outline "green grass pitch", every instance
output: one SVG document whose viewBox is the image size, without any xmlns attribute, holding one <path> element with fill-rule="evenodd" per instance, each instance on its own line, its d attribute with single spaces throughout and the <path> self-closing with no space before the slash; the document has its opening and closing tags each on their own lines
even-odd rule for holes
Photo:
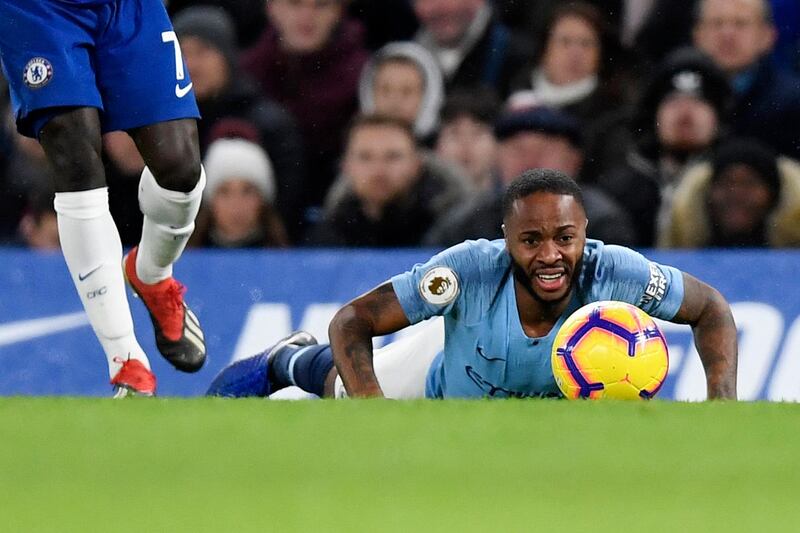
<svg viewBox="0 0 800 533">
<path fill-rule="evenodd" d="M 176 399 L 136 399 L 0 398 L 0 528 L 6 531 L 513 531 L 795 531 L 800 527 L 800 405 L 756 403 L 640 403 L 541 401 L 335 401 L 271 402 L 262 400 Z"/>
</svg>

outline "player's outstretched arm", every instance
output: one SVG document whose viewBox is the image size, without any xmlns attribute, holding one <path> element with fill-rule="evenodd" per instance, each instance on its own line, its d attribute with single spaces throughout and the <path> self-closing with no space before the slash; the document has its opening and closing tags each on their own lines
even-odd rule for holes
<svg viewBox="0 0 800 533">
<path fill-rule="evenodd" d="M 717 290 L 686 273 L 683 273 L 684 289 L 684 299 L 674 321 L 688 324 L 692 327 L 696 346 L 706 373 L 708 399 L 736 399 L 737 355 L 737 330 L 729 305 L 723 296 Z"/>
<path fill-rule="evenodd" d="M 372 341 L 373 337 L 392 333 L 408 326 L 409 322 L 389 281 L 344 305 L 336 314 L 329 325 L 329 338 L 335 365 L 347 392 L 350 397 L 381 397 L 383 394 L 374 372 Z"/>
</svg>

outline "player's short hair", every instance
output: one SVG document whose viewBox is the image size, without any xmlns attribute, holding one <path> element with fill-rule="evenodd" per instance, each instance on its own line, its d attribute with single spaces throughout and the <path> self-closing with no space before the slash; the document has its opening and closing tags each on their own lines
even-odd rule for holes
<svg viewBox="0 0 800 533">
<path fill-rule="evenodd" d="M 418 144 L 411 124 L 401 119 L 380 114 L 359 114 L 351 121 L 345 139 L 348 145 L 353 136 L 359 129 L 369 127 L 386 127 L 399 129 L 408 136 L 414 146 Z"/>
<path fill-rule="evenodd" d="M 528 170 L 513 180 L 504 193 L 502 204 L 502 211 L 504 220 L 511 213 L 514 202 L 519 199 L 524 198 L 535 193 L 542 192 L 572 196 L 579 205 L 584 209 L 584 202 L 580 187 L 573 179 L 563 172 L 552 169 L 539 168 Z"/>
</svg>

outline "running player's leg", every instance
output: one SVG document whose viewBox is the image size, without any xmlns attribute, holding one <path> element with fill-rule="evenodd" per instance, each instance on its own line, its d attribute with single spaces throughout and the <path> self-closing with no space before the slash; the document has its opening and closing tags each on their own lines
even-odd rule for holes
<svg viewBox="0 0 800 533">
<path fill-rule="evenodd" d="M 172 266 L 181 254 L 193 230 L 205 181 L 201 166 L 195 119 L 199 116 L 190 81 L 177 41 L 161 0 L 125 0 L 108 18 L 110 30 L 105 33 L 97 54 L 98 82 L 105 106 L 104 129 L 129 131 L 146 164 L 139 186 L 139 204 L 145 218 L 140 244 L 125 259 L 125 272 L 131 285 L 146 305 L 153 321 L 159 350 L 178 370 L 191 372 L 199 370 L 205 361 L 205 344 L 199 322 L 183 301 L 183 288 L 172 276 Z"/>
<path fill-rule="evenodd" d="M 146 356 L 136 340 L 120 267 L 122 252 L 118 232 L 109 212 L 105 176 L 100 155 L 100 125 L 98 111 L 103 105 L 95 83 L 90 52 L 93 38 L 89 30 L 96 21 L 96 11 L 89 9 L 73 10 L 70 6 L 50 1 L 34 2 L 10 0 L 0 4 L 0 53 L 11 91 L 19 131 L 25 135 L 38 137 L 54 169 L 56 196 L 55 201 L 61 245 L 66 262 L 91 324 L 106 354 L 112 383 L 148 394 L 154 393 L 155 385 Z"/>
</svg>

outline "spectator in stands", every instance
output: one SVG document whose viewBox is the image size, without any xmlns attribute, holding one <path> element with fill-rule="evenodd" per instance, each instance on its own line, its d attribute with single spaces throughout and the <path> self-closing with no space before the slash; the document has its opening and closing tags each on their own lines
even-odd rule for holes
<svg viewBox="0 0 800 533">
<path fill-rule="evenodd" d="M 30 192 L 25 212 L 19 224 L 19 236 L 23 244 L 32 249 L 58 251 L 60 250 L 58 227 L 54 203 L 55 194 L 50 185 L 42 187 L 38 190 Z"/>
<path fill-rule="evenodd" d="M 242 73 L 238 65 L 235 30 L 228 14 L 220 7 L 200 6 L 184 9 L 174 19 L 174 25 L 193 84 L 202 119 L 198 123 L 198 133 L 202 153 L 213 140 L 212 131 L 223 121 L 229 122 L 233 119 L 247 121 L 256 128 L 258 138 L 252 140 L 260 144 L 269 155 L 274 168 L 277 187 L 275 203 L 293 235 L 298 237 L 301 230 L 299 216 L 301 200 L 305 183 L 305 161 L 300 134 L 296 122 L 287 111 L 270 99 L 265 99 L 250 78 Z"/>
<path fill-rule="evenodd" d="M 197 218 L 195 231 L 189 245 L 228 248 L 281 247 L 289 244 L 284 226 L 273 205 L 276 193 L 276 186 L 272 165 L 267 155 L 258 144 L 242 139 L 218 139 L 209 146 L 204 162 L 207 179 L 203 205 Z"/>
<path fill-rule="evenodd" d="M 264 9 L 264 0 L 164 0 L 171 18 L 174 21 L 180 11 L 199 5 L 211 5 L 224 8 L 235 25 L 235 33 L 237 37 L 237 47 L 244 48 L 251 46 L 262 33 L 266 22 L 266 13 Z"/>
<path fill-rule="evenodd" d="M 483 85 L 495 89 L 501 97 L 507 96 L 511 76 L 521 68 L 530 58 L 531 45 L 515 35 L 499 21 L 493 12 L 492 3 L 487 0 L 413 0 L 414 9 L 421 26 L 414 40 L 430 51 L 436 59 L 444 75 L 447 90 Z"/>
<path fill-rule="evenodd" d="M 7 115 L 4 106 L 0 102 L 0 244 L 19 244 L 18 229 L 30 197 L 38 191 L 51 188 L 50 166 L 40 145 L 36 141 L 17 134 L 13 129 L 13 122 L 5 122 Z"/>
<path fill-rule="evenodd" d="M 779 156 L 770 148 L 755 140 L 732 139 L 721 144 L 709 163 L 701 164 L 689 170 L 676 191 L 669 221 L 659 239 L 660 246 L 687 248 L 712 246 L 719 247 L 800 247 L 800 164 L 784 156 Z"/>
<path fill-rule="evenodd" d="M 792 72 L 779 68 L 770 56 L 777 38 L 770 3 L 766 0 L 699 0 L 698 15 L 694 30 L 694 41 L 697 47 L 704 51 L 727 73 L 734 91 L 734 106 L 731 125 L 737 135 L 754 137 L 768 144 L 781 153 L 794 158 L 800 158 L 800 79 Z"/>
<path fill-rule="evenodd" d="M 583 159 L 580 134 L 580 125 L 577 119 L 560 110 L 543 107 L 514 110 L 501 116 L 495 127 L 495 133 L 499 142 L 497 173 L 499 185 L 491 190 L 476 195 L 472 201 L 458 207 L 444 217 L 442 223 L 434 227 L 425 238 L 426 245 L 450 246 L 467 239 L 483 238 L 492 239 L 502 237 L 502 197 L 504 188 L 517 176 L 529 169 L 544 168 L 559 170 L 571 176 L 580 176 Z M 588 220 L 587 236 L 609 243 L 628 245 L 633 239 L 633 230 L 626 214 L 611 198 L 595 186 L 588 184 L 581 186 Z"/>
<path fill-rule="evenodd" d="M 494 134 L 493 126 L 500 108 L 492 91 L 485 90 L 455 91 L 449 96 L 442 109 L 440 130 L 436 140 L 435 149 L 437 155 L 442 159 L 459 166 L 468 178 L 473 193 L 490 191 L 499 185 L 493 174 L 497 161 L 497 141 Z"/>
<path fill-rule="evenodd" d="M 635 223 L 636 236 L 634 244 L 641 247 L 654 246 L 660 213 L 668 210 L 671 197 L 678 178 L 686 167 L 706 155 L 723 133 L 726 113 L 730 99 L 730 89 L 724 74 L 702 53 L 689 47 L 671 53 L 658 68 L 643 90 L 632 125 L 634 142 L 622 164 L 602 174 L 597 183 L 621 204 Z"/>
<path fill-rule="evenodd" d="M 323 218 L 313 231 L 310 240 L 312 244 L 328 246 L 359 246 L 382 247 L 418 246 L 424 233 L 449 209 L 463 201 L 466 193 L 465 183 L 462 178 L 439 171 L 436 165 L 427 164 L 417 146 L 413 132 L 405 121 L 378 115 L 366 115 L 356 119 L 350 130 L 342 166 L 343 176 L 342 187 L 334 187 L 331 198 L 327 201 Z"/>
<path fill-rule="evenodd" d="M 442 76 L 434 59 L 426 49 L 413 42 L 395 42 L 386 45 L 373 55 L 362 71 L 359 83 L 359 99 L 362 114 L 379 114 L 403 120 L 412 125 L 417 138 L 423 141 L 430 139 L 436 129 L 439 112 L 444 96 Z"/>
<path fill-rule="evenodd" d="M 621 110 L 626 101 L 623 95 L 628 84 L 622 83 L 624 69 L 620 68 L 622 57 L 620 43 L 613 37 L 601 12 L 594 6 L 585 2 L 569 2 L 558 5 L 554 10 L 537 46 L 537 57 L 514 77 L 509 105 L 513 107 L 539 105 L 563 109 L 581 120 L 585 152 L 596 161 L 593 168 L 604 168 L 622 159 L 624 152 L 620 148 L 626 139 L 626 129 Z"/>
<path fill-rule="evenodd" d="M 362 29 L 359 24 L 345 17 L 343 13 L 345 0 L 269 0 L 265 3 L 270 24 L 253 48 L 245 52 L 242 58 L 243 67 L 257 82 L 265 95 L 287 108 L 297 120 L 305 145 L 308 165 L 305 192 L 300 208 L 317 206 L 321 204 L 327 190 L 337 173 L 337 163 L 341 151 L 342 133 L 356 110 L 358 81 L 361 70 L 369 55 L 363 44 Z"/>
</svg>

